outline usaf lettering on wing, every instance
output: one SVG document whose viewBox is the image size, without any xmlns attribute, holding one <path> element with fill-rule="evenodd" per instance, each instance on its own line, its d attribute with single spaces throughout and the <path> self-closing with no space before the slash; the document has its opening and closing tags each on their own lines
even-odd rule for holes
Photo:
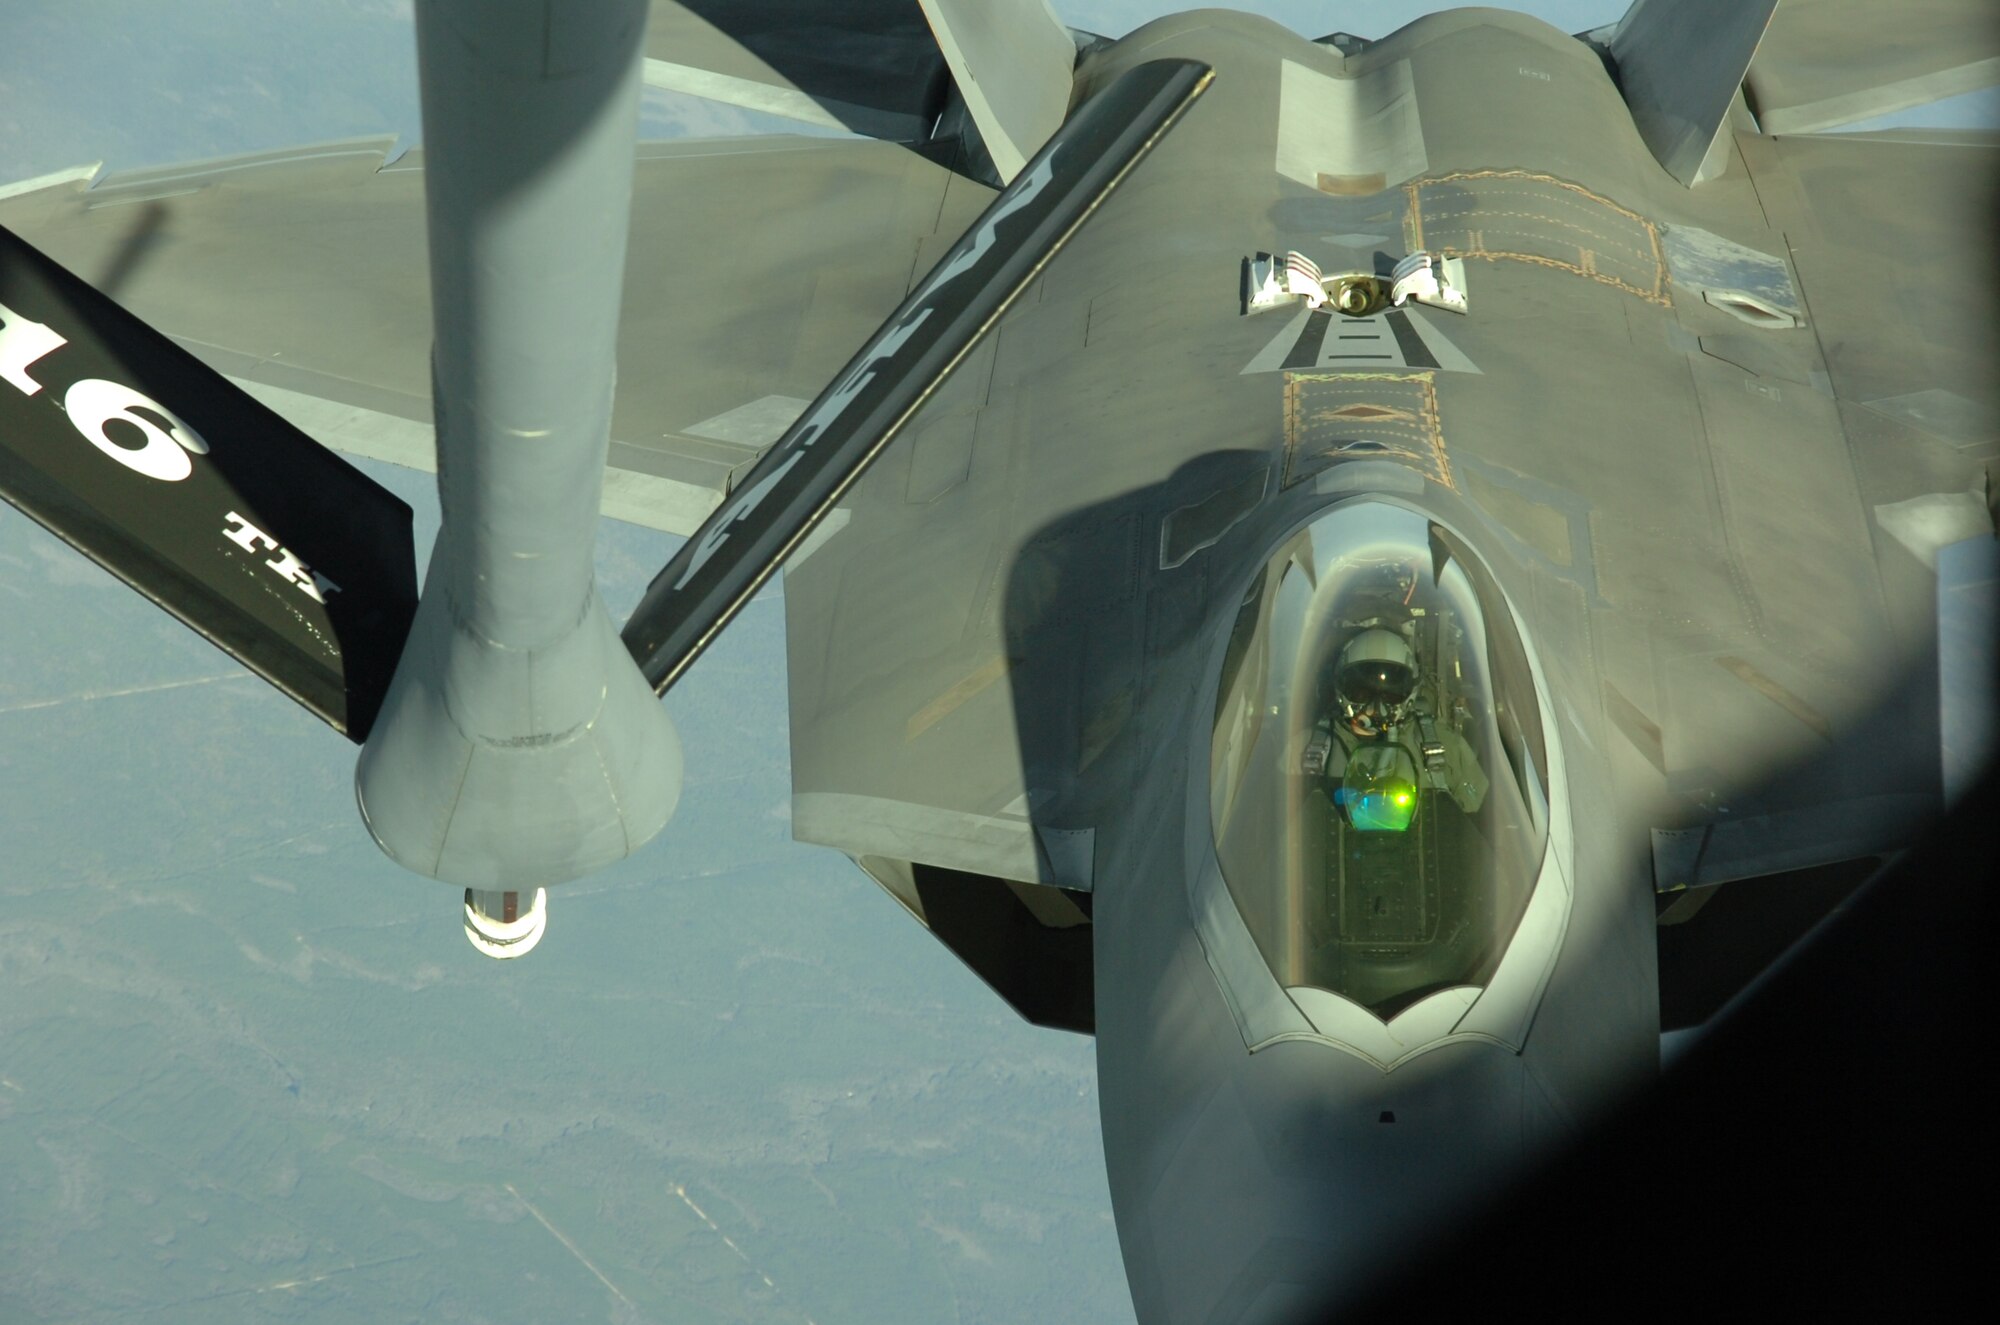
<svg viewBox="0 0 2000 1325">
<path fill-rule="evenodd" d="M 109 458 L 134 472 L 162 482 L 179 482 L 193 474 L 192 455 L 208 455 L 209 445 L 192 426 L 149 396 L 123 384 L 99 378 L 84 378 L 67 387 L 60 406 L 77 432 Z M 35 396 L 44 389 L 29 371 L 39 361 L 70 343 L 68 338 L 0 303 L 0 377 L 26 395 Z M 224 536 L 247 552 L 276 551 L 276 559 L 262 563 L 318 603 L 326 603 L 326 594 L 339 592 L 339 585 L 310 568 L 295 554 L 233 510 L 224 516 Z M 137 430 L 145 440 L 135 448 L 113 439 L 109 426 L 115 421 Z"/>
<path fill-rule="evenodd" d="M 0 232 L 0 495 L 349 736 L 362 740 L 394 668 L 416 601 L 409 507 L 173 342 L 9 232 Z"/>
<path fill-rule="evenodd" d="M 851 485 L 1124 175 L 1206 87 L 1212 75 L 1204 65 L 1164 59 L 1139 66 L 1083 105 L 956 244 L 784 436 L 753 466 L 738 492 L 725 500 L 655 580 L 624 630 L 625 643 L 656 690 L 664 693 Z"/>
</svg>

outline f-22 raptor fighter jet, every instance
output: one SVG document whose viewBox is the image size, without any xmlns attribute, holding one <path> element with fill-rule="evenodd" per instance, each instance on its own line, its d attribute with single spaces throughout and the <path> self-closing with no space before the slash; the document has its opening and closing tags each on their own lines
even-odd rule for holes
<svg viewBox="0 0 2000 1325">
<path fill-rule="evenodd" d="M 684 754 L 657 701 L 766 579 L 784 570 L 796 837 L 843 851 L 1030 1021 L 1095 1035 L 1110 1189 L 1137 1313 L 1146 1321 L 1272 1320 L 1350 1290 L 1656 1070 L 1661 1026 L 1698 1022 L 1756 973 L 1707 961 L 1697 935 L 1716 898 L 1814 890 L 1822 912 L 1932 823 L 1984 756 L 1990 728 L 1991 474 L 2000 438 L 1987 134 L 1822 131 L 1993 80 L 2000 47 L 1984 0 L 1639 0 L 1619 24 L 1575 36 L 1493 9 L 1438 13 L 1376 40 L 1203 10 L 1108 40 L 1064 28 L 1043 1 L 418 0 L 425 148 L 353 143 L 118 177 L 33 180 L 0 196 L 0 490 L 356 742 L 361 815 L 397 863 L 463 889 L 467 936 L 493 956 L 520 956 L 545 932 L 548 888 L 641 849 L 671 818 Z M 860 137 L 633 146 L 642 82 L 849 128 Z M 600 511 L 688 535 L 619 636 L 592 589 L 591 534 Z M 405 509 L 326 447 L 437 469 L 445 523 L 418 597 Z"/>
</svg>

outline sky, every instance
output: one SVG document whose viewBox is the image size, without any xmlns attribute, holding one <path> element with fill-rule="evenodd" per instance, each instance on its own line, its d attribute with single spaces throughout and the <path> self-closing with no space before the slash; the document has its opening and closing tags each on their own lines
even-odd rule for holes
<svg viewBox="0 0 2000 1325">
<path fill-rule="evenodd" d="M 7 0 L 0 8 L 0 180 L 16 180 L 101 159 L 111 171 L 340 137 L 395 134 L 407 145 L 421 141 L 409 0 L 91 0 Z M 1380 37 L 1436 6 L 1410 0 L 1268 0 L 1244 6 L 1314 37 L 1335 29 Z M 650 92 L 643 128 L 653 136 L 699 136 L 724 132 L 796 130 L 784 122 L 661 92 Z M 1146 0 L 1066 0 L 1055 9 L 1072 27 L 1119 36 L 1149 19 L 1187 6 Z M 1566 31 L 1583 31 L 1614 22 L 1624 10 L 1623 0 L 1537 0 L 1501 6 L 1531 13 Z M 1899 121 L 1957 125 L 2000 123 L 2000 92 L 1988 90 Z"/>
<path fill-rule="evenodd" d="M 687 750 L 688 788 L 675 823 L 636 859 L 556 893 L 548 939 L 530 960 L 503 966 L 476 956 L 459 935 L 453 891 L 400 872 L 378 853 L 352 810 L 352 748 L 24 518 L 0 507 L 0 1320 L 912 1321 L 1130 1320 L 1102 1168 L 1090 1042 L 1026 1026 L 842 857 L 789 842 L 782 601 L 763 594 L 667 700 Z M 407 0 L 7 0 L 0 4 L 0 183 L 98 160 L 117 170 L 366 134 L 421 141 Z M 627 612 L 677 540 L 607 520 L 599 544 L 600 587 L 616 618 Z M 1251 6 L 1306 33 L 1386 34 L 1426 5 L 1289 1 Z M 645 133 L 680 137 L 792 126 L 657 92 L 645 104 Z M 1080 0 L 1056 6 L 1070 24 L 1115 36 L 1176 5 Z M 420 556 L 438 524 L 428 476 L 357 462 L 416 508 Z M 1622 2 L 1517 5 L 1573 32 L 1615 20 Z"/>
</svg>

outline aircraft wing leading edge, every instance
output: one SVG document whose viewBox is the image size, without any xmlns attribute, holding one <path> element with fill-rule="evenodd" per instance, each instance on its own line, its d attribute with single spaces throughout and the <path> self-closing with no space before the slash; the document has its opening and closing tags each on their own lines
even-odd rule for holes
<svg viewBox="0 0 2000 1325">
<path fill-rule="evenodd" d="M 2000 10 L 1987 0 L 1904 0 L 1891 6 L 1864 0 L 1787 0 L 1780 5 L 1744 84 L 1764 133 L 1787 134 L 1815 132 L 1894 112 L 2000 83 Z"/>
<path fill-rule="evenodd" d="M 634 177 L 634 221 L 622 306 L 619 385 L 602 509 L 609 516 L 689 535 L 993 196 L 993 191 L 891 143 L 783 138 L 643 144 Z M 435 468 L 428 360 L 430 321 L 421 149 L 385 161 L 386 139 L 327 144 L 95 179 L 88 169 L 0 193 L 0 219 L 328 447 L 422 470 Z"/>
</svg>

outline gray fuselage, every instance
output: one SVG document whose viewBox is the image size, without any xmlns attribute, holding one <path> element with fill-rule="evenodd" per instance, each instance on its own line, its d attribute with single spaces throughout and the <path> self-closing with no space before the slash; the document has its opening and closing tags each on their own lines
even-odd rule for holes
<svg viewBox="0 0 2000 1325">
<path fill-rule="evenodd" d="M 1839 767 L 1780 706 L 1719 690 L 1715 654 L 1808 641 L 1866 696 L 1907 652 L 1860 658 L 1837 632 L 1882 627 L 1880 599 L 1857 592 L 1844 620 L 1795 620 L 1768 588 L 1803 565 L 1837 573 L 1870 555 L 1851 485 L 1791 528 L 1748 527 L 1712 478 L 1752 436 L 1798 465 L 1845 454 L 1822 401 L 1801 401 L 1817 351 L 1807 336 L 1772 339 L 1768 351 L 1798 359 L 1777 393 L 1790 421 L 1744 420 L 1744 372 L 1686 355 L 1684 340 L 1756 336 L 1670 275 L 1662 235 L 1685 226 L 1730 252 L 1781 253 L 1742 171 L 1688 192 L 1647 153 L 1599 56 L 1582 42 L 1521 16 L 1460 10 L 1344 55 L 1260 19 L 1214 11 L 1160 20 L 1085 60 L 1081 95 L 1137 60 L 1175 56 L 1213 65 L 1213 90 L 1002 327 L 985 403 L 1018 441 L 1012 518 L 1030 529 L 1005 585 L 1005 625 L 1015 721 L 1037 826 L 1095 825 L 1095 1004 L 1103 1127 L 1114 1210 L 1141 1320 L 1277 1319 L 1396 1266 L 1533 1155 L 1656 1071 L 1659 1024 L 1648 830 L 1671 800 L 1666 766 L 1606 715 L 1614 693 L 1666 719 L 1682 762 L 1703 769 L 1711 800 L 1747 793 L 1780 768 L 1823 795 Z M 1537 662 L 1556 822 L 1538 889 L 1568 888 L 1533 924 L 1541 955 L 1517 963 L 1507 1016 L 1441 1023 L 1398 1053 L 1367 1051 L 1302 1014 L 1225 913 L 1206 786 L 1224 646 L 1251 578 L 1283 538 L 1329 507 L 1376 494 L 1448 525 L 1491 569 Z M 1381 323 L 1331 319 L 1316 347 L 1287 310 L 1246 317 L 1237 301 L 1238 262 L 1253 252 L 1304 251 L 1327 272 L 1372 270 L 1421 247 L 1468 257 L 1470 315 L 1408 309 L 1425 348 L 1395 342 Z M 1747 725 L 1764 757 L 1756 766 L 1701 756 L 1742 748 Z M 1780 564 L 1756 554 L 1782 538 L 1791 542 Z M 1213 527 L 1176 540 L 1176 519 Z"/>
</svg>

